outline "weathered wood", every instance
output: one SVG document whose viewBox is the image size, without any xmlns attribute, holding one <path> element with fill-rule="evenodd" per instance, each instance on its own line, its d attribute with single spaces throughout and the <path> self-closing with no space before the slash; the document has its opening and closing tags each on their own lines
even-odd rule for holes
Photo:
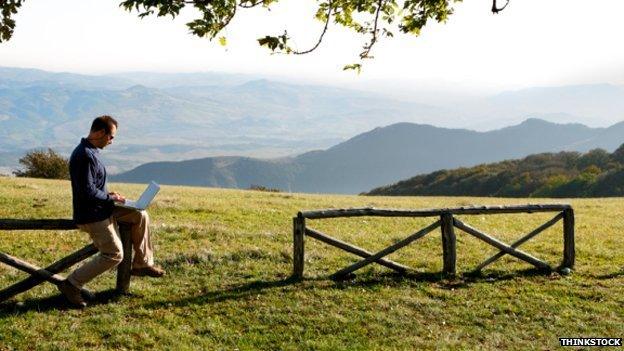
<svg viewBox="0 0 624 351">
<path fill-rule="evenodd" d="M 364 258 L 370 257 L 374 254 L 354 245 L 341 241 L 319 231 L 309 228 L 305 228 L 305 233 L 306 235 L 343 250 L 354 254 Z M 377 263 L 401 273 L 406 273 L 409 269 L 409 267 L 400 264 L 384 258 L 381 258 L 375 262 Z"/>
<path fill-rule="evenodd" d="M 293 278 L 299 279 L 303 278 L 304 265 L 305 253 L 304 249 L 305 241 L 304 235 L 305 233 L 305 218 L 301 216 L 293 217 Z"/>
<path fill-rule="evenodd" d="M 116 290 L 118 293 L 125 294 L 129 293 L 130 281 L 131 277 L 132 257 L 132 247 L 131 228 L 127 225 L 119 224 L 119 229 L 120 237 L 122 242 L 123 250 L 123 258 L 122 262 L 118 265 L 117 270 Z"/>
<path fill-rule="evenodd" d="M 59 284 L 64 279 L 62 276 L 55 274 L 88 257 L 98 252 L 92 244 L 86 247 L 44 269 L 6 254 L 0 253 L 0 261 L 31 274 L 31 277 L 0 291 L 0 301 L 27 290 L 39 284 L 43 281 L 49 281 L 55 284 Z M 73 230 L 77 228 L 74 222 L 68 219 L 0 219 L 0 230 Z M 129 289 L 131 274 L 132 256 L 132 247 L 130 227 L 122 225 L 120 225 L 120 234 L 124 250 L 124 259 L 118 268 L 116 291 L 123 293 L 128 293 Z M 88 290 L 82 289 L 84 294 L 91 294 Z"/>
<path fill-rule="evenodd" d="M 575 222 L 573 209 L 571 208 L 563 211 L 564 225 L 564 245 L 563 260 L 560 268 L 573 268 L 575 263 L 575 237 L 574 222 Z"/>
<path fill-rule="evenodd" d="M 49 272 L 27 262 L 13 256 L 0 252 L 0 261 L 15 268 L 23 271 L 28 273 L 32 275 L 36 275 L 44 280 L 49 281 L 57 285 L 63 281 L 63 278 L 60 276 Z"/>
<path fill-rule="evenodd" d="M 535 266 L 540 269 L 549 270 L 553 270 L 547 263 L 540 260 L 524 252 L 511 247 L 500 241 L 462 222 L 456 218 L 454 218 L 454 225 L 465 232 L 474 236 L 506 253 L 518 258 L 531 264 Z"/>
<path fill-rule="evenodd" d="M 0 219 L 0 230 L 72 230 L 77 228 L 74 222 L 69 219 Z"/>
<path fill-rule="evenodd" d="M 53 274 L 58 273 L 89 257 L 98 252 L 97 247 L 96 249 L 92 243 L 83 248 L 53 263 L 45 268 L 43 269 Z M 20 293 L 28 290 L 44 282 L 45 279 L 36 275 L 31 275 L 31 276 L 0 291 L 0 301 L 4 301 Z"/>
<path fill-rule="evenodd" d="M 543 231 L 547 229 L 556 223 L 563 218 L 563 213 L 559 213 L 549 221 L 541 225 L 537 228 L 520 239 L 510 245 L 511 248 L 516 248 L 534 237 Z M 507 252 L 502 251 L 492 256 L 484 261 L 475 268 L 473 272 L 475 273 L 480 271 L 487 266 L 491 264 L 500 258 L 507 254 L 505 253 Z"/>
<path fill-rule="evenodd" d="M 440 216 L 446 213 L 454 215 L 498 214 L 511 213 L 520 213 L 551 212 L 562 211 L 572 208 L 567 204 L 547 204 L 543 205 L 528 205 L 506 206 L 479 206 L 433 209 L 415 210 L 393 209 L 360 208 L 340 209 L 329 209 L 298 212 L 302 217 L 310 219 L 332 218 L 341 217 L 376 216 L 389 217 L 425 217 Z"/>
<path fill-rule="evenodd" d="M 376 261 L 385 256 L 392 253 L 416 240 L 420 239 L 433 230 L 440 226 L 440 222 L 439 220 L 434 223 L 398 242 L 378 252 L 373 255 L 368 257 L 345 268 L 335 273 L 330 277 L 333 279 L 339 279 L 371 263 Z"/>
<path fill-rule="evenodd" d="M 441 224 L 443 255 L 443 273 L 452 276 L 456 275 L 456 237 L 454 232 L 453 219 L 453 215 L 449 213 L 446 213 L 441 216 L 440 222 Z"/>
<path fill-rule="evenodd" d="M 5 263 L 13 267 L 28 273 L 32 275 L 35 275 L 46 281 L 48 281 L 56 285 L 58 285 L 66 279 L 58 274 L 54 274 L 48 271 L 37 266 L 12 256 L 5 253 L 0 252 L 0 261 Z M 84 288 L 80 290 L 87 295 L 91 295 L 93 294 Z"/>
</svg>

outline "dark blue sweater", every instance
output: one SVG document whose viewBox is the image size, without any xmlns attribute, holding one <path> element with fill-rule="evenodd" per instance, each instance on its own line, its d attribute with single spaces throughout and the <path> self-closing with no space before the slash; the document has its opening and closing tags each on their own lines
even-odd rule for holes
<svg viewBox="0 0 624 351">
<path fill-rule="evenodd" d="M 80 143 L 74 150 L 71 155 L 69 162 L 69 167 L 71 180 L 73 201 L 73 219 L 76 224 L 83 224 L 101 221 L 110 217 L 114 208 L 114 202 L 108 193 L 106 186 L 106 169 L 101 161 L 98 149 L 90 143 L 87 139 L 83 138 Z"/>
</svg>

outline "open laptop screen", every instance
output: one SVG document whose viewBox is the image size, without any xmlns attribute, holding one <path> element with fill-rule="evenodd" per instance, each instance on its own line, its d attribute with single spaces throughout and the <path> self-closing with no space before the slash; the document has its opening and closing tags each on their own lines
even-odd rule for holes
<svg viewBox="0 0 624 351">
<path fill-rule="evenodd" d="M 154 182 L 152 181 L 148 186 L 136 203 L 136 207 L 140 209 L 145 209 L 151 202 L 159 191 L 160 190 L 160 186 Z"/>
</svg>

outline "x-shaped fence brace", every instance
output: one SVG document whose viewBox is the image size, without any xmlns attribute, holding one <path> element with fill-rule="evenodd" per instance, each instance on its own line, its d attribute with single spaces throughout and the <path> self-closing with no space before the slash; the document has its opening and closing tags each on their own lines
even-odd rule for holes
<svg viewBox="0 0 624 351">
<path fill-rule="evenodd" d="M 529 263 L 542 271 L 552 271 L 552 267 L 547 263 L 517 248 L 563 219 L 563 237 L 564 241 L 563 260 L 559 268 L 573 268 L 575 259 L 574 236 L 574 213 L 570 205 L 556 204 L 554 205 L 492 206 L 450 208 L 442 209 L 412 210 L 381 209 L 369 208 L 336 209 L 300 212 L 293 219 L 293 261 L 293 277 L 301 279 L 303 275 L 304 261 L 304 236 L 308 236 L 356 255 L 363 259 L 331 275 L 331 279 L 342 279 L 355 271 L 372 263 L 376 263 L 405 274 L 410 268 L 390 260 L 384 257 L 408 245 L 440 227 L 442 232 L 443 262 L 443 273 L 450 275 L 456 275 L 456 238 L 454 228 L 457 228 L 500 250 L 497 254 L 490 257 L 477 266 L 473 272 L 478 272 L 507 254 Z M 317 219 L 359 216 L 406 217 L 432 217 L 439 216 L 439 220 L 376 253 L 372 253 L 354 245 L 341 241 L 319 231 L 306 227 L 306 219 Z M 535 212 L 559 212 L 556 216 L 516 241 L 509 245 L 460 221 L 454 215 L 494 214 L 509 213 L 533 213 Z"/>
<path fill-rule="evenodd" d="M 56 285 L 60 284 L 65 278 L 56 273 L 61 272 L 97 253 L 97 249 L 92 243 L 44 268 L 42 268 L 0 251 L 0 261 L 15 268 L 30 274 L 29 277 L 4 289 L 0 290 L 0 303 L 18 294 L 26 291 L 46 281 L 50 282 Z M 0 219 L 0 230 L 75 230 L 76 226 L 71 220 L 65 219 L 26 220 L 16 219 Z M 116 291 L 120 293 L 128 293 L 129 289 L 132 251 L 130 228 L 120 224 L 119 229 L 124 251 L 124 258 L 118 267 Z M 87 296 L 94 296 L 91 292 L 83 288 L 82 293 Z"/>
</svg>

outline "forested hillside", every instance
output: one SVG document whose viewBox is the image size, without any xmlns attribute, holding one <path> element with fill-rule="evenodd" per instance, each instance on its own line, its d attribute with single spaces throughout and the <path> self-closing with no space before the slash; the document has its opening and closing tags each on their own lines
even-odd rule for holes
<svg viewBox="0 0 624 351">
<path fill-rule="evenodd" d="M 525 158 L 450 170 L 442 170 L 401 181 L 395 184 L 374 189 L 367 194 L 372 195 L 450 195 L 473 196 L 518 197 L 593 197 L 624 196 L 624 144 L 612 153 L 598 148 L 583 154 L 576 152 L 542 153 L 529 156 Z"/>
</svg>

